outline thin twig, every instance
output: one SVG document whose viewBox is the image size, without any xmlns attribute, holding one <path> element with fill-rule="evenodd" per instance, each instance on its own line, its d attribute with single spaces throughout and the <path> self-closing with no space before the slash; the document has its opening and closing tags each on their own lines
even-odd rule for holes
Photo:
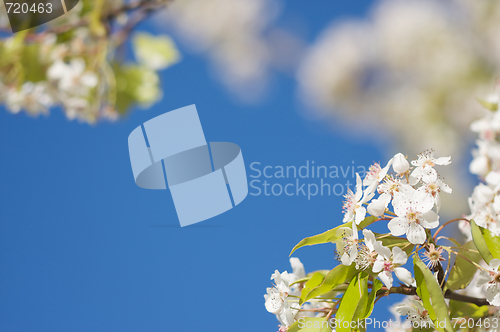
<svg viewBox="0 0 500 332">
<path fill-rule="evenodd" d="M 453 222 L 459 221 L 462 220 L 468 221 L 467 219 L 463 218 L 458 218 L 450 220 L 439 227 L 435 233 L 433 239 L 434 243 L 436 240 L 436 238 L 439 233 L 444 227 Z"/>
</svg>

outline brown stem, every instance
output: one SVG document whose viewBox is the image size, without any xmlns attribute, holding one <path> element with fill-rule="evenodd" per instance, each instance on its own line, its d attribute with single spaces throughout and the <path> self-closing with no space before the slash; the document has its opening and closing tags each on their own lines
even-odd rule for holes
<svg viewBox="0 0 500 332">
<path fill-rule="evenodd" d="M 482 306 L 489 305 L 488 301 L 483 298 L 478 298 L 465 295 L 454 292 L 448 289 L 444 295 L 445 298 L 457 301 L 470 303 L 474 304 L 478 306 Z M 389 294 L 393 293 L 407 295 L 417 295 L 416 287 L 410 286 L 401 286 L 397 287 L 391 287 L 389 291 L 384 287 L 379 291 L 382 296 L 384 293 Z"/>
<path fill-rule="evenodd" d="M 463 218 L 458 218 L 450 220 L 439 227 L 435 233 L 433 239 L 435 243 L 436 239 L 436 238 L 439 233 L 444 227 L 453 222 L 460 221 L 460 220 L 464 220 L 468 221 L 467 219 Z"/>
<path fill-rule="evenodd" d="M 470 303 L 472 303 L 478 306 L 482 306 L 489 305 L 488 301 L 485 299 L 472 297 L 454 292 L 448 289 L 445 293 L 445 298 L 451 299 L 452 300 Z"/>
</svg>

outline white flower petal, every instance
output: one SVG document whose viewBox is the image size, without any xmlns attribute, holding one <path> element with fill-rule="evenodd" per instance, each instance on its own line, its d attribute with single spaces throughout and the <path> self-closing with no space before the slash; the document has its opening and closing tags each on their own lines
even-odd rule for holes
<svg viewBox="0 0 500 332">
<path fill-rule="evenodd" d="M 384 258 L 380 256 L 378 256 L 373 265 L 372 270 L 375 273 L 377 273 L 383 270 L 384 266 L 384 262 L 385 262 Z"/>
<path fill-rule="evenodd" d="M 476 285 L 477 287 L 481 287 L 493 280 L 492 279 L 491 275 L 486 271 L 484 271 L 480 270 L 477 276 Z"/>
<path fill-rule="evenodd" d="M 451 156 L 447 157 L 442 157 L 435 159 L 434 163 L 437 165 L 447 165 L 451 164 Z"/>
<path fill-rule="evenodd" d="M 379 278 L 387 288 L 391 288 L 393 283 L 393 277 L 391 272 L 387 271 L 384 271 L 378 274 L 378 276 Z"/>
<path fill-rule="evenodd" d="M 413 277 L 412 276 L 411 272 L 406 269 L 402 267 L 398 267 L 394 269 L 394 272 L 397 278 L 401 281 L 407 285 L 417 286 L 416 285 L 416 283 Z"/>
<path fill-rule="evenodd" d="M 396 236 L 400 236 L 404 234 L 408 231 L 409 226 L 409 222 L 406 218 L 402 218 L 398 217 L 390 220 L 388 224 L 388 227 L 392 235 Z"/>
<path fill-rule="evenodd" d="M 295 274 L 296 279 L 301 279 L 306 277 L 304 266 L 300 259 L 296 257 L 292 257 L 289 259 L 293 272 L 294 276 Z"/>
<path fill-rule="evenodd" d="M 355 222 L 358 226 L 365 218 L 366 214 L 366 210 L 363 206 L 359 207 L 355 210 Z"/>
<path fill-rule="evenodd" d="M 407 235 L 407 239 L 413 244 L 422 244 L 425 242 L 426 238 L 426 234 L 424 228 L 420 225 L 414 222 L 410 223 L 410 224 L 406 233 Z"/>
<path fill-rule="evenodd" d="M 489 264 L 489 267 L 494 271 L 498 271 L 498 269 L 500 266 L 500 259 L 492 259 Z"/>
<path fill-rule="evenodd" d="M 421 223 L 425 228 L 432 229 L 433 229 L 439 226 L 439 216 L 435 212 L 431 210 L 421 215 L 422 221 L 421 219 Z"/>
<path fill-rule="evenodd" d="M 396 246 L 392 249 L 393 259 L 393 263 L 397 265 L 402 265 L 406 264 L 408 257 L 406 253 L 400 248 Z"/>
</svg>

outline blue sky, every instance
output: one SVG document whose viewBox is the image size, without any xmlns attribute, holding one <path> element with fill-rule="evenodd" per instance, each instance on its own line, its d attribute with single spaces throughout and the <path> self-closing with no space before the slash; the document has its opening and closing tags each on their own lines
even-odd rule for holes
<svg viewBox="0 0 500 332">
<path fill-rule="evenodd" d="M 162 73 L 164 100 L 145 111 L 137 109 L 121 121 L 93 126 L 67 121 L 59 110 L 53 110 L 50 116 L 34 119 L 22 114 L 14 116 L 1 109 L 0 117 L 0 331 L 193 331 L 201 329 L 211 331 L 276 331 L 278 323 L 275 316 L 265 311 L 263 295 L 274 270 L 290 270 L 288 255 L 293 246 L 304 237 L 319 233 L 340 224 L 342 199 L 336 196 L 317 196 L 309 200 L 303 196 L 249 196 L 237 207 L 221 215 L 192 227 L 180 228 L 169 191 L 143 190 L 134 184 L 128 153 L 127 137 L 135 127 L 162 113 L 191 104 L 196 104 L 207 140 L 234 142 L 241 147 L 248 175 L 254 175 L 249 166 L 253 162 L 260 162 L 262 166 L 301 166 L 314 160 L 315 165 L 338 166 L 367 166 L 395 152 L 385 150 L 385 146 L 349 136 L 346 129 L 333 130 L 319 122 L 310 121 L 300 115 L 302 107 L 295 97 L 296 87 L 293 79 L 277 74 L 267 99 L 255 105 L 244 105 L 235 100 L 210 74 L 206 60 L 182 50 L 184 61 Z M 334 18 L 365 14 L 371 1 L 287 1 L 283 18 L 301 16 L 307 24 L 306 38 L 310 41 Z M 302 260 L 307 271 L 333 268 L 337 263 L 333 257 L 333 244 L 300 249 L 295 255 Z M 380 301 L 375 315 L 378 319 L 389 318 L 386 305 L 398 297 Z M 332 185 L 355 179 L 325 179 Z M 290 179 L 269 179 L 274 183 L 287 184 Z"/>
</svg>

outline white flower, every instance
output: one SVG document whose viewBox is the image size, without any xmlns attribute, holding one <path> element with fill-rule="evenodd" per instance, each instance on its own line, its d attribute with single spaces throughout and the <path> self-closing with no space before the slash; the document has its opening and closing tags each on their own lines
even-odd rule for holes
<svg viewBox="0 0 500 332">
<path fill-rule="evenodd" d="M 275 273 L 271 275 L 271 280 L 274 280 L 275 284 L 275 288 L 276 287 L 278 291 L 288 294 L 290 291 L 289 285 L 290 283 L 290 276 L 287 271 L 282 272 L 284 273 L 279 273 L 279 271 L 275 269 Z"/>
<path fill-rule="evenodd" d="M 403 183 L 401 179 L 394 177 L 390 175 L 387 175 L 382 183 L 379 184 L 377 189 L 379 194 L 389 194 L 393 197 L 396 198 L 399 194 L 403 195 L 407 195 L 408 192 L 412 192 L 413 188 L 407 183 Z"/>
<path fill-rule="evenodd" d="M 277 269 L 273 275 L 272 273 L 271 280 L 275 281 L 275 286 L 267 289 L 267 294 L 264 295 L 265 299 L 265 306 L 268 311 L 274 314 L 279 314 L 285 307 L 285 301 L 287 296 L 290 291 L 289 284 L 289 276 L 286 270 L 281 275 Z"/>
<path fill-rule="evenodd" d="M 408 297 L 405 297 L 403 301 L 395 303 L 389 307 L 389 312 L 393 315 L 395 319 L 394 321 L 390 320 L 388 325 L 385 329 L 386 332 L 405 332 L 412 327 L 407 320 L 405 323 L 401 322 L 401 315 L 398 313 L 397 308 L 402 305 L 406 305 L 406 304 L 410 303 Z"/>
<path fill-rule="evenodd" d="M 500 306 L 500 274 L 498 270 L 500 266 L 500 259 L 493 259 L 489 262 L 488 271 L 481 270 L 478 276 L 476 285 L 479 287 L 486 286 L 486 298 L 490 304 L 496 306 Z"/>
<path fill-rule="evenodd" d="M 302 279 L 306 277 L 304 266 L 298 257 L 291 257 L 289 260 L 291 266 L 293 270 L 293 274 L 289 274 L 289 283 L 291 284 L 300 279 Z M 290 294 L 296 295 L 300 296 L 300 291 L 299 286 L 300 285 L 296 284 L 292 286 L 290 286 L 291 290 Z"/>
<path fill-rule="evenodd" d="M 365 186 L 369 186 L 374 184 L 374 183 L 378 184 L 379 183 L 383 180 L 387 173 L 393 161 L 393 159 L 391 159 L 383 169 L 381 167 L 379 163 L 375 163 L 369 167 L 369 171 L 367 172 L 364 180 L 363 181 L 363 185 Z"/>
<path fill-rule="evenodd" d="M 345 201 L 343 206 L 344 214 L 343 222 L 346 223 L 353 220 L 359 225 L 364 219 L 366 214 L 366 210 L 363 204 L 370 200 L 374 195 L 374 193 L 367 191 L 363 192 L 362 187 L 362 182 L 359 174 L 356 174 L 356 192 L 354 193 L 349 189 L 348 193 L 344 196 L 346 200 Z"/>
<path fill-rule="evenodd" d="M 415 285 L 415 281 L 409 271 L 401 266 L 407 262 L 407 254 L 397 246 L 392 249 L 392 256 L 389 248 L 382 246 L 377 246 L 376 248 L 378 255 L 372 270 L 375 273 L 380 273 L 377 275 L 387 288 L 392 288 L 393 280 L 392 272 L 394 272 L 400 281 L 401 281 L 408 285 Z"/>
<path fill-rule="evenodd" d="M 267 294 L 264 294 L 266 310 L 276 315 L 281 324 L 289 327 L 293 322 L 294 317 L 297 312 L 296 308 L 291 307 L 287 297 L 291 290 L 289 286 L 290 282 L 290 276 L 287 271 L 280 274 L 278 270 L 271 276 L 271 280 L 274 280 L 276 286 L 267 288 Z"/>
<path fill-rule="evenodd" d="M 488 186 L 482 183 L 479 183 L 474 189 L 472 196 L 475 201 L 480 204 L 484 205 L 492 202 L 494 198 L 495 192 Z"/>
<path fill-rule="evenodd" d="M 301 262 L 299 258 L 295 257 L 291 257 L 289 260 L 291 266 L 293 270 L 293 275 L 295 280 L 291 281 L 292 282 L 306 277 L 306 275 L 303 263 Z"/>
<path fill-rule="evenodd" d="M 9 88 L 6 94 L 6 106 L 9 111 L 13 113 L 17 113 L 24 109 L 29 113 L 33 115 L 37 115 L 41 113 L 47 114 L 49 109 L 53 104 L 53 98 L 49 93 L 46 85 L 42 82 L 38 83 L 27 82 L 22 85 L 21 89 Z"/>
<path fill-rule="evenodd" d="M 74 95 L 84 96 L 88 94 L 89 90 L 93 88 L 97 85 L 98 81 L 97 75 L 94 73 L 86 70 L 85 61 L 79 57 L 71 60 L 69 64 L 67 64 L 60 60 L 56 61 L 47 71 L 47 77 L 51 80 L 58 81 L 58 88 L 62 91 Z"/>
<path fill-rule="evenodd" d="M 413 198 L 417 196 L 415 194 L 393 202 L 394 210 L 398 217 L 394 218 L 388 223 L 388 227 L 392 235 L 399 236 L 405 234 L 410 242 L 413 244 L 423 244 L 426 239 L 426 234 L 425 229 L 432 229 L 438 227 L 439 223 L 439 216 L 432 210 L 432 202 L 426 201 L 417 201 Z"/>
<path fill-rule="evenodd" d="M 398 305 L 395 309 L 400 315 L 405 316 L 407 315 L 412 323 L 413 327 L 418 328 L 425 328 L 434 327 L 434 325 L 428 314 L 428 312 L 423 306 L 421 302 L 413 299 L 409 299 L 409 304 L 404 304 Z"/>
<path fill-rule="evenodd" d="M 264 295 L 265 300 L 265 304 L 266 310 L 273 314 L 277 314 L 280 313 L 283 308 L 285 304 L 285 301 L 286 295 L 285 295 L 277 290 L 277 289 L 273 287 L 269 287 L 268 289 L 267 287 L 267 294 Z"/>
<path fill-rule="evenodd" d="M 377 252 L 377 248 L 382 245 L 382 241 L 376 241 L 375 236 L 372 231 L 364 229 L 363 231 L 364 239 L 364 243 L 359 243 L 359 250 L 358 255 L 355 261 L 357 270 L 358 269 L 364 270 L 371 266 L 375 263 L 378 254 Z"/>
<path fill-rule="evenodd" d="M 294 322 L 294 318 L 298 310 L 290 305 L 288 301 L 287 303 L 286 301 L 284 309 L 277 315 L 277 318 L 282 325 L 286 327 L 290 327 Z"/>
<path fill-rule="evenodd" d="M 358 236 L 358 232 L 355 222 L 352 223 L 352 228 L 344 227 L 340 227 L 336 232 L 336 234 L 339 239 L 336 243 L 338 255 L 340 256 L 341 261 L 343 265 L 350 266 L 354 262 L 357 257 L 358 253 L 358 245 L 359 241 Z"/>
<path fill-rule="evenodd" d="M 428 172 L 434 172 L 436 171 L 432 168 L 436 165 L 449 165 L 451 162 L 451 157 L 447 157 L 433 158 L 433 150 L 428 150 L 418 155 L 417 160 L 411 161 L 411 164 L 416 167 L 410 176 L 415 180 L 411 184 L 418 182 L 422 177 L 424 175 Z"/>
<path fill-rule="evenodd" d="M 486 175 L 489 171 L 490 169 L 489 160 L 488 156 L 484 155 L 477 155 L 472 161 L 469 166 L 469 171 L 473 174 L 474 174 L 482 176 Z"/>
<path fill-rule="evenodd" d="M 393 160 L 392 166 L 394 170 L 397 174 L 403 174 L 407 172 L 409 170 L 410 166 L 405 156 L 401 153 L 397 153 L 393 158 L 392 160 Z"/>
<path fill-rule="evenodd" d="M 418 201 L 427 202 L 437 207 L 437 211 L 439 211 L 441 205 L 441 201 L 439 193 L 441 190 L 447 193 L 451 193 L 452 189 L 440 179 L 438 177 L 436 172 L 426 172 L 422 177 L 422 184 L 417 190 L 415 194 L 415 200 Z"/>
<path fill-rule="evenodd" d="M 377 199 L 372 200 L 369 204 L 367 208 L 368 213 L 369 213 L 373 216 L 379 217 L 383 215 L 387 209 L 389 204 L 391 200 L 391 195 L 386 193 L 382 193 Z"/>
<path fill-rule="evenodd" d="M 500 185 L 500 174 L 499 170 L 495 170 L 488 173 L 485 177 L 485 181 L 488 185 L 493 187 L 495 188 Z M 497 191 L 496 188 L 495 191 Z"/>
</svg>

